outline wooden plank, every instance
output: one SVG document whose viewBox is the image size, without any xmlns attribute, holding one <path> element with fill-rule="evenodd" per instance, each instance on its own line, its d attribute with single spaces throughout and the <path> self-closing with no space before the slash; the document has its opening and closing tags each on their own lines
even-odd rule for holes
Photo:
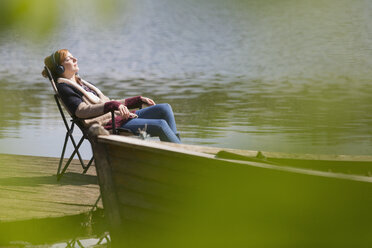
<svg viewBox="0 0 372 248">
<path fill-rule="evenodd" d="M 96 136 L 90 136 L 90 141 L 94 155 L 96 164 L 97 164 L 96 170 L 97 172 L 101 195 L 102 195 L 102 200 L 104 204 L 107 218 L 111 224 L 115 229 L 122 224 L 121 217 L 119 211 L 119 204 L 117 198 L 117 193 L 112 178 L 112 174 L 109 162 L 110 162 L 110 158 L 108 157 L 108 153 L 105 146 L 97 142 Z"/>
<path fill-rule="evenodd" d="M 112 167 L 115 172 L 120 172 L 120 168 L 126 170 L 128 166 L 137 166 L 140 171 L 142 165 L 150 166 L 149 170 L 157 170 L 161 171 L 160 173 L 174 173 L 176 178 L 178 178 L 186 173 L 196 174 L 201 176 L 207 174 L 216 169 L 219 165 L 218 161 L 212 164 L 205 162 L 209 159 L 213 159 L 214 157 L 207 154 L 197 153 L 197 155 L 188 153 L 188 151 L 178 149 L 172 150 L 167 150 L 167 148 L 156 149 L 156 147 L 152 147 L 151 149 L 146 149 L 142 148 L 138 149 L 130 143 L 128 142 L 126 147 L 122 146 L 116 146 L 113 144 L 107 144 L 107 149 L 109 153 L 109 157 L 112 158 Z M 125 165 L 115 164 L 115 161 L 122 161 Z M 153 176 L 159 173 L 154 172 Z M 150 146 L 154 143 L 146 144 Z M 150 177 L 152 173 L 147 173 Z M 133 170 L 137 170 L 137 168 L 133 168 Z M 133 140 L 127 140 L 131 142 Z"/>
<path fill-rule="evenodd" d="M 206 153 L 215 155 L 219 152 L 224 151 L 248 157 L 257 157 L 260 152 L 260 156 L 263 156 L 267 158 L 284 159 L 291 159 L 312 160 L 335 161 L 371 162 L 372 162 L 372 155 L 356 155 L 334 154 L 303 154 L 289 153 L 279 152 L 259 151 L 247 150 L 226 148 L 212 147 L 201 146 L 195 145 L 182 144 L 178 144 L 166 142 L 152 141 L 152 142 L 161 144 L 176 148 L 181 148 L 185 150 Z"/>
<path fill-rule="evenodd" d="M 167 184 L 174 186 L 181 185 L 187 187 L 191 187 L 193 186 L 192 182 L 188 183 L 179 180 L 185 176 L 185 174 L 179 171 L 174 171 L 165 169 L 161 167 L 155 167 L 151 165 L 147 164 L 139 164 L 134 161 L 127 161 L 124 163 L 117 161 L 113 163 L 114 167 L 113 170 L 115 174 L 122 175 L 126 175 L 124 174 L 135 176 L 143 179 L 160 183 Z"/>
<path fill-rule="evenodd" d="M 132 191 L 121 188 L 118 192 L 118 196 L 120 204 L 133 207 L 138 207 L 142 209 L 145 209 L 150 212 L 161 213 L 169 215 L 171 214 L 176 215 L 180 215 L 180 211 L 175 211 L 180 208 L 180 203 L 176 202 L 160 197 L 155 197 L 150 194 L 146 194 Z"/>
<path fill-rule="evenodd" d="M 140 150 L 145 150 L 152 151 L 163 154 L 167 154 L 167 152 L 176 152 L 176 153 L 181 151 L 183 155 L 188 154 L 194 156 L 206 157 L 213 158 L 213 155 L 196 151 L 187 150 L 180 147 L 169 146 L 168 143 L 170 142 L 159 142 L 143 140 L 115 135 L 106 136 L 102 135 L 98 137 L 98 142 L 108 144 L 112 144 L 120 147 L 131 148 L 131 147 Z"/>
<path fill-rule="evenodd" d="M 144 178 L 131 175 L 127 173 L 115 173 L 113 178 L 117 186 L 121 188 L 135 192 L 139 192 L 150 195 L 163 198 L 169 200 L 180 200 L 180 190 L 175 188 L 173 185 L 162 183 L 156 181 L 150 180 Z"/>
<path fill-rule="evenodd" d="M 350 175 L 343 173 L 335 173 L 324 171 L 311 170 L 306 168 L 298 168 L 291 166 L 263 163 L 251 161 L 240 161 L 230 160 L 231 163 L 223 163 L 223 161 L 229 161 L 225 159 L 215 159 L 215 156 L 207 154 L 187 151 L 182 149 L 178 149 L 174 147 L 169 147 L 164 144 L 157 144 L 152 142 L 117 136 L 100 136 L 99 141 L 109 146 L 109 152 L 113 151 L 119 151 L 118 161 L 132 160 L 138 162 L 138 164 L 144 164 L 161 166 L 166 165 L 172 167 L 177 171 L 177 167 L 184 173 L 186 172 L 185 168 L 188 167 L 193 171 L 198 172 L 202 175 L 211 173 L 219 167 L 230 166 L 241 166 L 241 164 L 245 164 L 249 166 L 255 166 L 278 170 L 284 170 L 289 172 L 310 174 L 319 176 L 334 177 L 368 182 L 372 181 L 372 177 L 363 175 Z M 156 162 L 157 159 L 166 161 L 166 156 L 172 156 L 177 166 L 173 166 L 171 163 Z M 214 162 L 210 166 L 207 159 L 212 159 Z M 193 162 L 188 163 L 187 159 L 193 160 Z M 113 152 L 110 156 L 116 154 Z M 196 161 L 205 161 L 206 163 Z M 116 149 L 112 147 L 116 145 Z M 210 168 L 214 168 L 214 170 L 210 170 Z M 142 168 L 138 168 L 139 171 Z"/>
<path fill-rule="evenodd" d="M 314 170 L 334 172 L 339 173 L 359 175 L 368 176 L 372 176 L 372 161 L 361 161 L 357 159 L 355 161 L 351 160 L 336 160 L 336 158 L 332 159 L 328 157 L 331 160 L 315 160 L 315 157 L 299 157 L 295 158 L 295 156 L 291 158 L 280 158 L 266 157 L 260 158 L 242 155 L 244 153 L 240 153 L 221 151 L 216 154 L 216 157 L 220 158 L 237 160 L 242 161 L 253 161 L 267 163 L 281 166 L 281 165 Z M 351 159 L 351 157 L 348 158 Z"/>
<path fill-rule="evenodd" d="M 97 199 L 100 193 L 94 166 L 88 170 L 87 174 L 83 176 L 81 166 L 78 160 L 73 160 L 66 173 L 58 183 L 56 177 L 56 173 L 59 159 L 55 158 L 31 156 L 0 154 L 0 222 L 8 222 L 41 218 L 60 217 L 68 215 L 74 215 L 89 211 L 93 206 Z M 101 202 L 98 206 L 102 207 Z"/>
<path fill-rule="evenodd" d="M 303 162 L 303 165 L 312 163 L 312 161 L 316 161 L 317 164 L 328 163 L 333 161 L 334 163 L 338 162 L 347 166 L 351 165 L 356 168 L 356 164 L 361 167 L 353 169 L 359 174 L 368 175 L 372 175 L 372 170 L 369 168 L 372 167 L 372 156 L 366 155 L 343 155 L 321 154 L 292 154 L 276 152 L 267 152 L 244 150 L 224 148 L 198 146 L 194 145 L 177 144 L 166 142 L 152 141 L 145 141 L 128 137 L 114 136 L 100 136 L 99 138 L 100 142 L 107 143 L 130 149 L 151 150 L 165 154 L 168 152 L 179 152 L 185 154 L 212 158 L 222 152 L 226 152 L 248 158 L 256 159 L 257 158 L 263 158 L 270 162 L 284 164 L 293 165 L 296 163 Z M 342 166 L 336 166 L 334 169 L 338 170 Z M 343 172 L 350 173 L 354 172 L 348 172 L 347 169 Z"/>
</svg>

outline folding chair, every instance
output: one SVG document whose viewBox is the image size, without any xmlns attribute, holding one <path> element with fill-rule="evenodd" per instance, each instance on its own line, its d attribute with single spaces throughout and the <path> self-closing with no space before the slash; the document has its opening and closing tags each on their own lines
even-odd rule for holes
<svg viewBox="0 0 372 248">
<path fill-rule="evenodd" d="M 70 113 L 68 109 L 63 102 L 60 96 L 55 82 L 49 69 L 45 66 L 46 72 L 47 70 L 49 80 L 55 93 L 54 98 L 58 108 L 66 129 L 66 133 L 62 151 L 57 171 L 57 180 L 59 181 L 63 175 L 65 173 L 73 158 L 77 155 L 83 170 L 83 174 L 85 174 L 91 165 L 94 159 L 93 155 L 87 165 L 83 160 L 79 151 L 79 147 L 80 148 L 84 140 L 88 138 L 87 134 L 88 130 L 83 123 L 83 119 L 75 117 L 72 113 Z M 68 160 L 62 168 L 62 166 L 66 149 L 69 139 L 74 147 L 74 149 Z M 112 133 L 115 134 L 119 134 L 120 132 L 129 133 L 130 131 L 126 129 L 116 129 L 115 124 L 114 117 L 115 119 L 114 111 L 112 111 L 112 126 L 113 124 Z M 73 136 L 73 135 L 75 125 L 79 127 L 83 135 L 77 144 Z M 66 117 L 62 108 L 62 104 L 66 111 L 67 111 L 71 118 L 71 125 L 68 124 Z"/>
</svg>

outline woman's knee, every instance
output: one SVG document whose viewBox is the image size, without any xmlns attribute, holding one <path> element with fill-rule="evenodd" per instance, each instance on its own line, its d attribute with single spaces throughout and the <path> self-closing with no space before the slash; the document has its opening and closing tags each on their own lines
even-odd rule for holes
<svg viewBox="0 0 372 248">
<path fill-rule="evenodd" d="M 168 125 L 166 121 L 161 119 L 154 121 L 149 124 L 147 129 L 149 134 L 151 135 L 162 136 L 166 135 L 168 129 Z"/>
<path fill-rule="evenodd" d="M 168 113 L 166 112 L 172 111 L 172 108 L 170 104 L 166 103 L 160 103 L 162 104 L 157 104 L 157 105 L 162 111 Z"/>
<path fill-rule="evenodd" d="M 162 119 L 155 119 L 157 120 L 152 120 L 151 122 L 147 124 L 151 130 L 158 132 L 163 132 L 166 128 L 167 124 L 168 125 L 166 121 Z"/>
<path fill-rule="evenodd" d="M 160 120 L 156 120 L 156 125 L 161 128 L 164 129 L 168 126 L 168 123 L 163 119 L 158 119 Z"/>
</svg>

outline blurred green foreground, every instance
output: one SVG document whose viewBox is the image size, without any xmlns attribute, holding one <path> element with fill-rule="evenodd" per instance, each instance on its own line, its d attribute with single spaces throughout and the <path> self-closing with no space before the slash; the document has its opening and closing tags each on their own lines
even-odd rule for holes
<svg viewBox="0 0 372 248">
<path fill-rule="evenodd" d="M 296 160 L 297 166 L 260 161 L 225 160 L 206 154 L 188 152 L 181 148 L 172 149 L 168 147 L 144 142 L 140 143 L 124 137 L 99 137 L 98 144 L 93 146 L 96 161 L 97 173 L 103 199 L 103 203 L 109 223 L 113 246 L 119 247 L 274 247 L 369 247 L 372 243 L 372 178 L 359 173 L 338 173 L 309 169 L 309 161 Z M 353 170 L 353 166 L 370 165 L 368 162 L 348 162 L 349 169 Z M 319 160 L 312 160 L 315 169 L 320 161 L 325 169 L 328 164 Z"/>
</svg>

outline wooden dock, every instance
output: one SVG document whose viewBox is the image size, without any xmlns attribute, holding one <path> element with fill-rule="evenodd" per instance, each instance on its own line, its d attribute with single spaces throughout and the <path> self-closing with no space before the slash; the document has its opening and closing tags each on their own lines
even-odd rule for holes
<svg viewBox="0 0 372 248">
<path fill-rule="evenodd" d="M 37 219 L 52 218 L 76 215 L 90 211 L 100 195 L 95 168 L 93 165 L 85 175 L 81 173 L 82 169 L 78 161 L 73 161 L 66 173 L 59 182 L 56 179 L 56 171 L 59 160 L 58 158 L 41 157 L 0 154 L 0 223 Z M 98 207 L 102 207 L 101 202 Z"/>
</svg>

